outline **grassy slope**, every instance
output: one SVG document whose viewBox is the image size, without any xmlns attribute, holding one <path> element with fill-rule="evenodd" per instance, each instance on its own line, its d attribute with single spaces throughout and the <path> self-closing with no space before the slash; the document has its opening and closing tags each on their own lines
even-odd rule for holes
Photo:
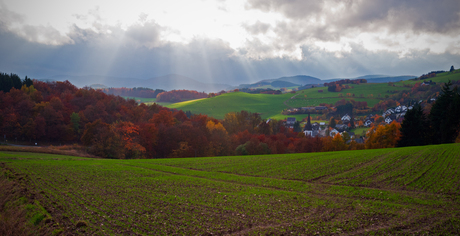
<svg viewBox="0 0 460 236">
<path fill-rule="evenodd" d="M 263 118 L 279 118 L 281 114 L 282 110 L 290 107 L 317 106 L 322 103 L 334 103 L 344 98 L 339 97 L 339 93 L 332 92 L 328 92 L 326 87 L 320 87 L 299 91 L 295 94 L 290 93 L 279 95 L 255 94 L 251 94 L 239 92 L 235 93 L 230 93 L 208 99 L 190 101 L 166 105 L 167 107 L 172 108 L 181 109 L 185 111 L 189 110 L 195 113 L 206 114 L 221 120 L 227 112 L 238 111 L 244 110 L 261 113 Z M 385 96 L 388 90 L 403 90 L 409 88 L 397 87 L 390 87 L 386 84 L 363 84 L 359 85 L 354 85 L 354 89 L 348 89 L 341 92 L 344 96 L 347 93 L 354 93 L 356 97 L 344 99 L 353 99 L 357 101 L 367 101 L 369 106 L 372 106 L 379 102 L 378 95 Z M 368 98 L 368 94 L 374 94 L 373 98 Z M 317 92 L 320 88 L 324 91 L 321 93 Z M 289 99 L 295 95 L 295 99 Z M 288 106 L 284 105 L 285 100 Z M 363 93 L 363 98 L 359 97 Z"/>
<path fill-rule="evenodd" d="M 422 80 L 415 80 L 417 81 L 410 80 L 402 82 L 400 82 L 394 83 L 398 86 L 401 86 L 403 83 L 408 84 L 414 84 L 420 82 L 432 80 L 433 82 L 440 83 L 444 83 L 449 81 L 449 80 L 453 81 L 460 80 L 460 69 L 458 69 L 453 72 L 447 72 L 439 74 L 436 77 Z"/>
<path fill-rule="evenodd" d="M 93 234 L 177 234 L 194 235 L 209 232 L 221 234 L 278 234 L 289 233 L 310 235 L 319 233 L 325 235 L 341 233 L 354 234 L 377 232 L 381 234 L 410 234 L 424 232 L 428 234 L 456 234 L 460 228 L 460 171 L 460 144 L 434 146 L 323 153 L 176 159 L 146 160 L 115 160 L 93 159 L 45 154 L 0 152 L 0 162 L 21 177 L 21 182 L 34 192 L 36 197 L 65 231 Z M 75 228 L 78 220 L 87 222 L 88 227 Z"/>
<path fill-rule="evenodd" d="M 172 104 L 167 107 L 181 109 L 185 111 L 189 110 L 195 113 L 207 114 L 215 118 L 223 119 L 225 114 L 234 111 L 239 111 L 244 110 L 261 113 L 262 117 L 267 118 L 277 114 L 285 108 L 284 101 L 294 95 L 292 94 L 271 95 L 265 94 L 251 94 L 240 92 L 228 93 L 213 98 L 190 101 Z"/>
<path fill-rule="evenodd" d="M 207 114 L 216 118 L 222 119 L 227 112 L 238 111 L 244 110 L 261 113 L 263 118 L 273 118 L 278 119 L 286 117 L 281 114 L 282 110 L 291 107 L 316 106 L 322 103 L 332 104 L 344 98 L 348 100 L 353 99 L 357 101 L 366 101 L 371 108 L 377 103 L 386 95 L 393 94 L 388 90 L 395 91 L 407 90 L 411 88 L 403 87 L 403 84 L 414 84 L 421 81 L 406 81 L 395 83 L 395 87 L 388 86 L 388 83 L 372 83 L 356 85 L 350 85 L 355 88 L 343 90 L 340 92 L 328 92 L 326 87 L 320 87 L 299 91 L 295 95 L 295 99 L 290 99 L 294 94 L 273 95 L 238 93 L 231 93 L 208 99 L 183 102 L 171 104 L 162 104 L 168 107 L 180 109 L 185 111 L 189 110 L 195 113 Z M 460 70 L 457 70 L 455 74 L 449 72 L 441 74 L 434 78 L 430 78 L 435 82 L 446 82 L 449 80 L 460 80 Z M 355 97 L 338 97 L 340 93 L 344 96 L 348 93 L 355 94 Z M 318 90 L 324 90 L 320 94 Z M 288 106 L 283 105 L 285 101 Z M 373 97 L 369 97 L 372 93 Z"/>
</svg>

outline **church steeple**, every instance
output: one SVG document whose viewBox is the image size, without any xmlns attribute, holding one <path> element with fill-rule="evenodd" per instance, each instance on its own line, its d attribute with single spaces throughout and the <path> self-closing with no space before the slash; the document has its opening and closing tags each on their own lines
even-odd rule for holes
<svg viewBox="0 0 460 236">
<path fill-rule="evenodd" d="M 310 113 L 308 113 L 307 123 L 304 128 L 304 131 L 312 131 L 312 127 L 310 117 Z"/>
</svg>

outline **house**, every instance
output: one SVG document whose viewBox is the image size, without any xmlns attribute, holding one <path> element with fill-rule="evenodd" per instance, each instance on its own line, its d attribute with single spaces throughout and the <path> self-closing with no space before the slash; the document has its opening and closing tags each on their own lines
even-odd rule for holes
<svg viewBox="0 0 460 236">
<path fill-rule="evenodd" d="M 368 127 L 374 122 L 374 118 L 368 118 L 370 119 L 366 119 L 364 123 L 365 128 L 366 127 Z"/>
<path fill-rule="evenodd" d="M 354 132 L 348 132 L 348 133 L 352 139 L 355 135 L 355 133 Z"/>
<path fill-rule="evenodd" d="M 392 114 L 395 113 L 395 110 L 394 110 L 390 108 L 391 109 L 388 109 L 384 112 L 382 116 L 385 116 L 383 117 L 388 116 Z"/>
<path fill-rule="evenodd" d="M 301 109 L 305 111 L 314 110 L 315 110 L 315 107 L 302 107 Z"/>
<path fill-rule="evenodd" d="M 400 113 L 402 111 L 402 107 L 400 106 L 397 107 L 393 110 L 397 113 Z"/>
<path fill-rule="evenodd" d="M 393 121 L 389 116 L 385 118 L 385 122 L 388 124 L 389 124 Z"/>
<path fill-rule="evenodd" d="M 364 139 L 362 138 L 357 138 L 356 137 L 355 142 L 360 144 L 364 144 Z"/>
<path fill-rule="evenodd" d="M 385 122 L 388 124 L 390 124 L 392 121 L 397 119 L 395 114 L 391 114 L 393 115 L 388 116 L 385 118 Z"/>
<path fill-rule="evenodd" d="M 351 117 L 347 114 L 345 115 L 340 119 L 343 121 L 350 121 L 351 119 Z"/>
<path fill-rule="evenodd" d="M 338 133 L 339 133 L 336 129 L 332 129 L 329 134 L 330 134 L 331 137 L 333 137 Z"/>
<path fill-rule="evenodd" d="M 432 80 L 428 81 L 429 82 L 425 81 L 420 85 L 425 86 L 432 85 L 436 85 L 436 82 L 432 82 Z"/>
<path fill-rule="evenodd" d="M 335 128 L 340 132 L 346 131 L 345 130 L 349 127 L 347 125 L 343 124 L 337 124 Z"/>
<path fill-rule="evenodd" d="M 317 122 L 316 122 L 312 124 L 312 130 L 315 131 L 316 130 L 317 131 L 321 130 L 320 124 Z"/>
<path fill-rule="evenodd" d="M 403 112 L 407 111 L 408 107 L 403 105 L 402 108 L 402 112 Z"/>
<path fill-rule="evenodd" d="M 296 121 L 296 118 L 294 117 L 288 117 L 286 123 L 286 127 L 293 129 L 291 128 L 293 128 Z"/>
</svg>

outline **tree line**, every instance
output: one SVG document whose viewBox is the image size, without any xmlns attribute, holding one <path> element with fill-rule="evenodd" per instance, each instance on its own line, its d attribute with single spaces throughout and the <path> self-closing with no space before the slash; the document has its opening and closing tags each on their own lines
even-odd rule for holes
<svg viewBox="0 0 460 236">
<path fill-rule="evenodd" d="M 190 90 L 174 90 L 170 91 L 164 92 L 159 93 L 156 97 L 156 101 L 159 102 L 179 102 L 189 100 L 204 98 L 208 98 L 208 94 L 203 92 L 199 92 Z"/>
<path fill-rule="evenodd" d="M 0 91 L 7 92 L 9 92 L 11 88 L 21 89 L 21 87 L 25 85 L 27 87 L 31 86 L 33 83 L 31 79 L 26 76 L 24 80 L 21 80 L 19 76 L 15 74 L 12 74 L 0 73 Z"/>
<path fill-rule="evenodd" d="M 154 89 L 140 87 L 130 88 L 126 88 L 122 87 L 124 88 L 109 88 L 99 89 L 102 91 L 108 94 L 110 94 L 120 96 L 131 97 L 152 98 L 156 98 L 159 93 L 164 92 L 166 91 L 162 89 L 158 89 L 152 90 Z"/>
</svg>

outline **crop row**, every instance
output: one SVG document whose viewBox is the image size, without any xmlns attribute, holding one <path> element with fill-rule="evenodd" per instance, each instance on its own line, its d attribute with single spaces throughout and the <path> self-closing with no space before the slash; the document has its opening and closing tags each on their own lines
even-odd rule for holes
<svg viewBox="0 0 460 236">
<path fill-rule="evenodd" d="M 408 148 L 351 152 L 231 157 L 148 160 L 112 160 L 80 158 L 45 154 L 13 153 L 0 152 L 0 161 L 27 178 L 23 180 L 37 192 L 38 199 L 46 209 L 64 229 L 70 232 L 97 234 L 202 234 L 207 232 L 221 234 L 233 233 L 244 234 L 294 233 L 299 234 L 311 234 L 358 233 L 376 229 L 384 233 L 411 232 L 425 226 L 427 232 L 440 233 L 438 226 L 452 221 L 454 226 L 459 213 L 459 199 L 451 193 L 458 193 L 458 161 L 459 145 L 452 144 L 417 148 Z M 77 221 L 88 222 L 87 228 L 75 228 Z"/>
</svg>

